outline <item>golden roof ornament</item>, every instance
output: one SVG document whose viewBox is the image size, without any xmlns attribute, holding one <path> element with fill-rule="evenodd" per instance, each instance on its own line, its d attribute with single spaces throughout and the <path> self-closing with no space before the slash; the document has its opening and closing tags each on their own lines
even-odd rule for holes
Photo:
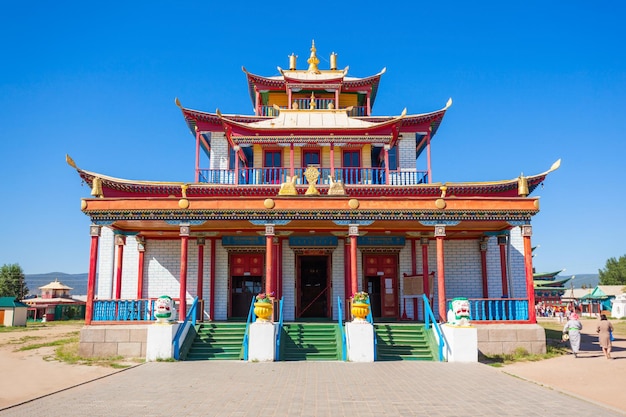
<svg viewBox="0 0 626 417">
<path fill-rule="evenodd" d="M 319 74 L 321 73 L 319 69 L 318 68 L 319 60 L 316 55 L 316 49 L 315 44 L 313 39 L 311 50 L 310 48 L 311 53 L 310 58 L 306 61 L 309 65 L 308 72 L 310 73 Z"/>
<path fill-rule="evenodd" d="M 524 197 L 528 196 L 529 192 L 528 182 L 526 177 L 524 177 L 522 172 L 518 179 L 518 195 Z"/>
<path fill-rule="evenodd" d="M 334 52 L 332 52 L 330 56 L 330 69 L 333 70 L 337 70 L 337 54 Z"/>
<path fill-rule="evenodd" d="M 97 198 L 104 198 L 102 187 L 102 182 L 101 178 L 97 177 L 94 177 L 92 181 L 92 186 L 91 195 Z"/>
<path fill-rule="evenodd" d="M 296 53 L 291 53 L 293 54 L 289 55 L 289 70 L 296 70 L 296 67 L 297 55 L 294 54 Z"/>
<path fill-rule="evenodd" d="M 308 166 L 306 170 L 304 171 L 304 175 L 309 184 L 309 186 L 304 195 L 318 195 L 320 194 L 315 185 L 320 176 L 320 172 L 316 167 L 312 166 Z"/>
</svg>

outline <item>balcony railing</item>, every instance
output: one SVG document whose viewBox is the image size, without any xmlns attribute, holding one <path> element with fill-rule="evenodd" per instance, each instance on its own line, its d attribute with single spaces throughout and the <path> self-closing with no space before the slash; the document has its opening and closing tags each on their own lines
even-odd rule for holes
<svg viewBox="0 0 626 417">
<path fill-rule="evenodd" d="M 529 320 L 529 307 L 527 299 L 506 299 L 469 299 L 470 305 L 470 320 L 478 322 L 483 321 L 525 321 Z"/>
<path fill-rule="evenodd" d="M 367 116 L 367 106 L 352 106 L 348 113 L 349 116 L 354 117 Z M 262 105 L 260 107 L 259 116 L 278 116 L 279 111 L 272 106 Z M 315 99 L 316 109 L 327 109 L 330 102 L 334 103 L 334 99 Z M 293 101 L 298 104 L 298 108 L 306 110 L 310 109 L 310 99 L 297 99 Z M 280 109 L 286 109 L 287 107 L 281 105 Z"/>
<path fill-rule="evenodd" d="M 93 316 L 92 321 L 154 321 L 154 307 L 155 299 L 140 299 L 136 300 L 93 300 Z"/>
<path fill-rule="evenodd" d="M 397 170 L 388 172 L 383 168 L 334 168 L 334 181 L 340 181 L 344 184 L 351 185 L 359 184 L 364 185 L 414 185 L 428 182 L 427 171 L 403 171 Z M 235 170 L 219 169 L 201 169 L 199 177 L 201 182 L 212 184 L 233 185 L 278 185 L 287 181 L 291 171 L 289 168 L 244 168 L 238 170 L 238 174 Z M 331 170 L 327 168 L 321 168 L 317 185 L 330 185 Z M 306 185 L 309 183 L 304 176 L 304 168 L 295 168 L 294 173 L 296 185 Z"/>
</svg>

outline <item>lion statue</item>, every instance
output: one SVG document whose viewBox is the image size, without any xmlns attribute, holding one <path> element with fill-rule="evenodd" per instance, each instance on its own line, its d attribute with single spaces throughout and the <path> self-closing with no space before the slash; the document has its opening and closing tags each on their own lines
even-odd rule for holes
<svg viewBox="0 0 626 417">
<path fill-rule="evenodd" d="M 468 299 L 463 297 L 458 297 L 453 299 L 452 299 L 450 304 L 451 308 L 448 311 L 447 323 L 456 326 L 466 326 L 470 325 L 470 305 Z"/>
<path fill-rule="evenodd" d="M 155 310 L 154 314 L 157 323 L 162 323 L 160 324 L 168 323 L 175 320 L 176 312 L 173 299 L 167 295 L 163 295 L 155 300 Z"/>
</svg>

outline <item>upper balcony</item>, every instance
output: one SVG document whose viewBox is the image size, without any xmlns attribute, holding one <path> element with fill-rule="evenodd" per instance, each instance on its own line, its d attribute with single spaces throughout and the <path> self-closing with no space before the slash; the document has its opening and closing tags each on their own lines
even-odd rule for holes
<svg viewBox="0 0 626 417">
<path fill-rule="evenodd" d="M 348 116 L 353 117 L 367 116 L 367 106 L 350 106 L 348 107 L 343 107 L 347 112 Z M 335 99 L 329 98 L 315 98 L 314 101 L 316 109 L 327 109 L 335 107 Z M 261 105 L 258 114 L 261 116 L 278 116 L 279 110 L 273 106 L 265 105 Z M 293 102 L 297 107 L 299 109 L 307 110 L 311 109 L 311 99 L 294 99 Z M 281 109 L 287 109 L 287 106 L 277 106 Z"/>
<path fill-rule="evenodd" d="M 225 169 L 199 169 L 199 181 L 203 183 L 227 185 L 279 185 L 288 181 L 290 177 L 295 176 L 297 185 L 307 185 L 308 183 L 304 175 L 305 168 L 294 168 L 292 173 L 291 168 L 240 168 L 239 170 Z M 332 176 L 334 181 L 339 181 L 346 185 L 414 185 L 428 183 L 427 171 L 409 170 L 386 170 L 382 168 L 335 168 Z M 318 168 L 321 173 L 316 185 L 330 185 L 331 168 Z"/>
</svg>

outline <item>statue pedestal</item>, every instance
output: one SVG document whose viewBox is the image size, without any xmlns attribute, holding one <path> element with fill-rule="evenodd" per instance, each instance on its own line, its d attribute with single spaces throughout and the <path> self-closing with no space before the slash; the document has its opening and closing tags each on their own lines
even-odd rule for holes
<svg viewBox="0 0 626 417">
<path fill-rule="evenodd" d="M 277 324 L 267 321 L 269 322 L 256 321 L 250 325 L 249 332 L 248 361 L 261 362 L 270 362 L 275 360 L 276 333 L 277 329 Z"/>
<path fill-rule="evenodd" d="M 180 324 L 175 322 L 173 323 L 156 323 L 148 327 L 147 332 L 146 361 L 155 361 L 161 359 L 170 359 L 174 357 L 174 351 L 172 342 Z"/>
<path fill-rule="evenodd" d="M 444 356 L 448 362 L 478 362 L 478 355 L 477 328 L 470 326 L 455 326 L 444 323 L 441 327 L 446 343 L 444 347 Z"/>
<path fill-rule="evenodd" d="M 347 348 L 347 359 L 352 362 L 374 362 L 374 334 L 373 325 L 367 322 L 348 322 L 345 324 Z"/>
</svg>

